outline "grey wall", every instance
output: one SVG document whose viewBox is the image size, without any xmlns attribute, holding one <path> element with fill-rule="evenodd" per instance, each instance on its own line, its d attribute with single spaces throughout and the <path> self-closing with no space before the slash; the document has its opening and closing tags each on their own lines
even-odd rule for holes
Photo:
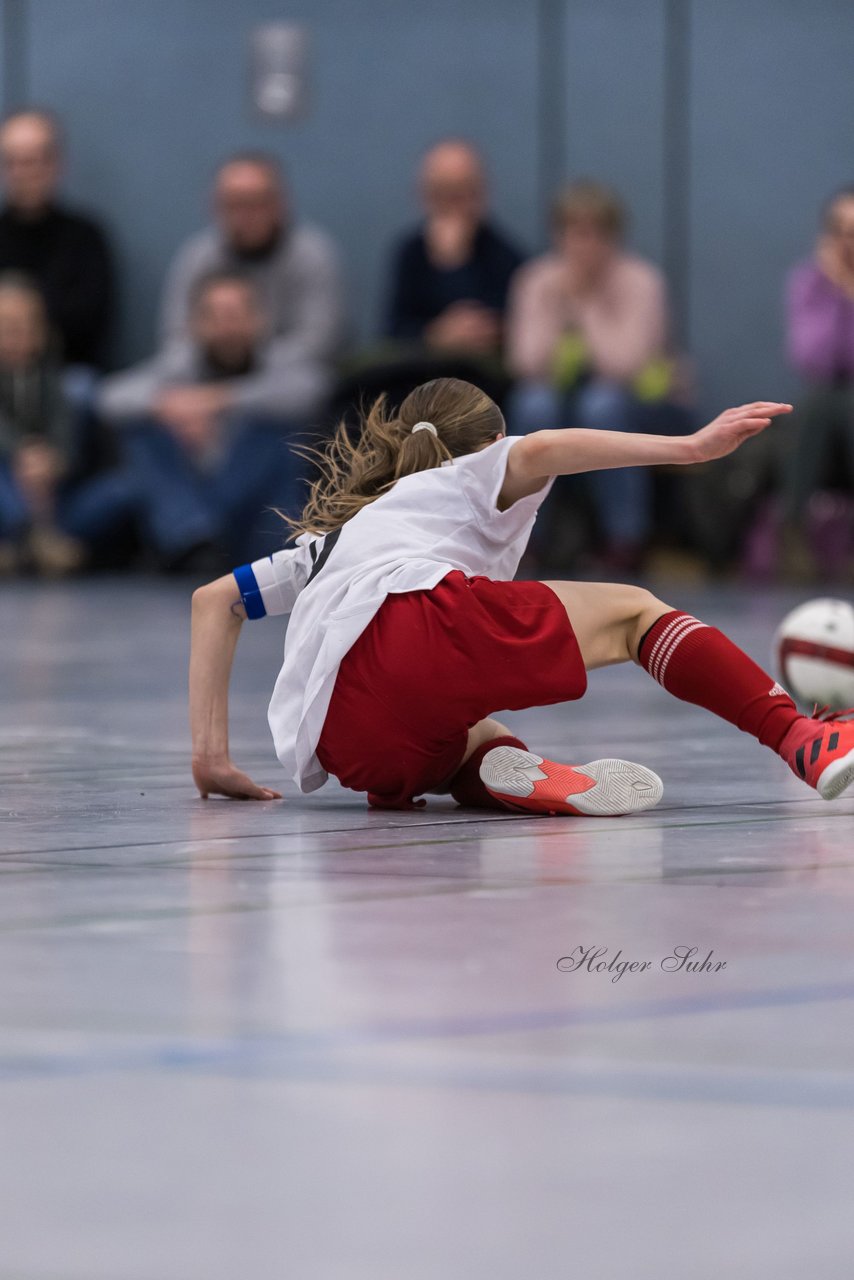
<svg viewBox="0 0 854 1280">
<path fill-rule="evenodd" d="M 537 224 L 537 11 L 512 0 L 491 0 L 486 20 L 481 7 L 436 0 L 421 8 L 386 0 L 299 0 L 293 7 L 257 0 L 29 0 L 22 44 L 29 97 L 56 107 L 67 120 L 73 147 L 68 191 L 82 202 L 104 210 L 117 241 L 127 282 L 125 301 L 127 346 L 135 354 L 150 345 L 155 298 L 165 264 L 180 241 L 206 217 L 206 193 L 216 160 L 234 148 L 259 145 L 279 154 L 288 168 L 300 214 L 325 226 L 343 246 L 347 260 L 353 313 L 364 336 L 377 326 L 383 259 L 391 236 L 413 217 L 412 174 L 414 156 L 437 135 L 462 130 L 484 148 L 494 171 L 495 198 L 503 221 L 522 239 L 532 241 Z M 305 122 L 288 126 L 257 121 L 248 106 L 247 37 L 254 24 L 282 17 L 306 22 L 311 31 L 314 67 L 313 110 Z"/>
<path fill-rule="evenodd" d="M 781 281 L 792 260 L 811 250 L 819 207 L 826 194 L 854 179 L 854 10 L 849 0 L 715 0 L 695 4 L 691 45 L 690 154 L 690 328 L 695 348 L 704 363 L 707 385 L 725 396 L 773 397 L 796 386 L 782 366 Z"/>
<path fill-rule="evenodd" d="M 849 0 L 539 0 L 432 0 L 428 7 L 401 0 L 298 0 L 287 6 L 261 0 L 0 0 L 0 90 L 7 105 L 29 99 L 52 105 L 66 118 L 72 142 L 68 194 L 106 217 L 116 240 L 124 278 L 123 348 L 134 357 L 149 349 L 161 272 L 176 246 L 205 217 L 205 194 L 216 159 L 234 147 L 263 146 L 278 152 L 291 174 L 300 212 L 327 227 L 345 249 L 354 317 L 363 338 L 378 324 L 383 264 L 390 238 L 413 217 L 412 170 L 419 149 L 444 132 L 462 132 L 481 145 L 490 160 L 498 216 L 531 250 L 543 247 L 545 195 L 563 175 L 600 175 L 619 186 L 634 209 L 634 244 L 668 268 L 684 335 L 698 361 L 704 402 L 710 407 L 739 398 L 790 394 L 793 385 L 781 357 L 780 292 L 786 267 L 810 247 L 817 204 L 827 191 L 854 176 L 854 7 Z M 247 38 L 253 24 L 277 18 L 306 22 L 313 40 L 313 111 L 307 120 L 290 127 L 253 120 L 247 94 Z"/>
</svg>

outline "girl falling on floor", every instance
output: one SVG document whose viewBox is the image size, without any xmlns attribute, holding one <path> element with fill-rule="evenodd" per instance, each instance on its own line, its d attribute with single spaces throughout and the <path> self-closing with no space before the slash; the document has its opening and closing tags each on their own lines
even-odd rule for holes
<svg viewBox="0 0 854 1280">
<path fill-rule="evenodd" d="M 570 429 L 507 437 L 500 409 L 477 387 L 456 379 L 437 379 L 416 388 L 393 414 L 380 398 L 367 415 L 355 445 L 342 426 L 328 448 L 292 545 L 201 588 L 193 596 L 190 698 L 194 779 L 200 794 L 277 800 L 281 793 L 256 784 L 230 761 L 228 742 L 228 684 L 242 619 L 290 614 L 282 666 L 268 714 L 278 758 L 303 793 L 315 791 L 332 775 L 378 808 L 406 809 L 426 803 L 419 796 L 450 793 L 461 805 L 552 814 L 617 815 L 654 806 L 663 794 L 660 780 L 650 769 L 618 759 L 563 765 L 540 757 L 490 715 L 496 708 L 521 709 L 579 699 L 586 691 L 588 670 L 632 660 L 676 697 L 708 709 L 769 747 L 826 799 L 837 798 L 854 780 L 854 723 L 802 716 L 785 690 L 715 628 L 671 607 L 641 587 L 597 583 L 513 581 L 537 514 L 556 476 L 626 466 L 700 463 L 723 457 L 791 409 L 787 404 L 760 402 L 729 410 L 692 436 L 677 438 Z"/>
</svg>

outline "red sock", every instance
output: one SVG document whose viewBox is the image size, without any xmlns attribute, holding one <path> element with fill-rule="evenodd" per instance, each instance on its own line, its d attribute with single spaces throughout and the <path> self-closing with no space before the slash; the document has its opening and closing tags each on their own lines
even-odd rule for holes
<svg viewBox="0 0 854 1280">
<path fill-rule="evenodd" d="M 454 776 L 449 791 L 457 803 L 465 807 L 471 807 L 503 810 L 507 807 L 490 794 L 481 780 L 479 774 L 480 763 L 487 752 L 498 746 L 510 746 L 520 748 L 527 751 L 527 747 L 520 739 L 510 736 L 505 736 L 488 741 L 476 749 Z"/>
<path fill-rule="evenodd" d="M 801 715 L 785 690 L 719 631 L 682 612 L 674 611 L 660 617 L 645 634 L 639 645 L 638 661 L 666 690 L 681 700 L 703 707 L 755 737 L 776 752 L 786 732 Z"/>
</svg>

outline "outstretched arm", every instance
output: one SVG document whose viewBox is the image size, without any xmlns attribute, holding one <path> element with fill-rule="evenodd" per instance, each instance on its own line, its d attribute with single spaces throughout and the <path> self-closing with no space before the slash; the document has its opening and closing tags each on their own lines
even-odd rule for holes
<svg viewBox="0 0 854 1280">
<path fill-rule="evenodd" d="M 733 452 L 747 439 L 760 433 L 778 416 L 791 412 L 792 405 L 773 402 L 756 402 L 751 404 L 727 410 L 705 427 L 691 435 L 676 437 L 581 429 L 547 430 L 536 432 L 519 440 L 508 453 L 506 474 L 499 505 L 507 506 L 541 487 L 544 479 L 550 476 L 624 467 L 708 462 Z"/>
<path fill-rule="evenodd" d="M 280 793 L 255 783 L 232 763 L 229 756 L 228 729 L 228 690 L 234 655 L 241 628 L 246 615 L 233 575 L 228 574 L 195 591 L 192 600 L 192 619 L 189 691 L 193 779 L 203 799 L 214 793 L 236 798 L 265 800 L 282 798 Z"/>
</svg>

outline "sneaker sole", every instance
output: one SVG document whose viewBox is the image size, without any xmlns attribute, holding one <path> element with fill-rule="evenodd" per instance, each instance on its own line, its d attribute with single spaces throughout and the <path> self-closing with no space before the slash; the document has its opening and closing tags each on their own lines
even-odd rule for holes
<svg viewBox="0 0 854 1280">
<path fill-rule="evenodd" d="M 574 771 L 591 779 L 594 784 L 588 790 L 570 795 L 534 793 L 536 782 L 542 778 L 543 757 L 511 747 L 498 747 L 486 754 L 479 769 L 481 779 L 489 791 L 509 806 L 521 811 L 582 816 L 620 816 L 654 807 L 662 798 L 663 784 L 656 774 L 641 765 L 617 759 L 597 760 L 584 765 L 572 766 Z"/>
<path fill-rule="evenodd" d="M 854 749 L 844 756 L 828 765 L 823 771 L 815 787 L 823 799 L 830 801 L 840 797 L 854 781 Z"/>
</svg>

